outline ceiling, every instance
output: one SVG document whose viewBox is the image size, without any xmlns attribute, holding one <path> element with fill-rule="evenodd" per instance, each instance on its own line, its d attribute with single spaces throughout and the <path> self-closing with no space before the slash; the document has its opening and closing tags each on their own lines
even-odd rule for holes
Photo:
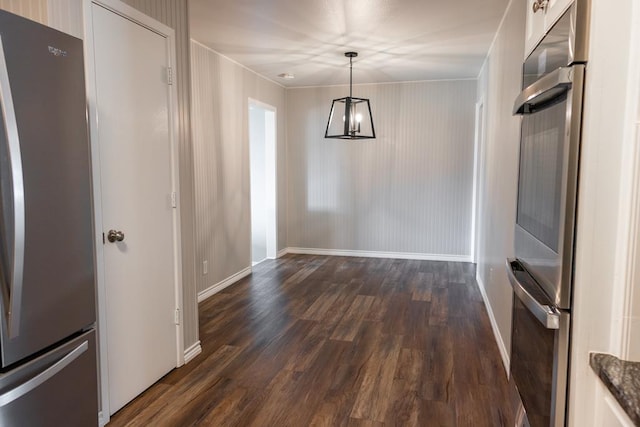
<svg viewBox="0 0 640 427">
<path fill-rule="evenodd" d="M 249 68 L 257 73 L 288 87 L 332 85 L 349 83 L 348 60 L 343 53 L 352 49 L 360 53 L 354 61 L 354 83 L 363 83 L 476 78 L 508 4 L 508 0 L 235 0 L 189 0 L 191 37 L 201 43 Z M 293 73 L 296 79 L 284 79 L 277 76 L 282 73 Z"/>
</svg>

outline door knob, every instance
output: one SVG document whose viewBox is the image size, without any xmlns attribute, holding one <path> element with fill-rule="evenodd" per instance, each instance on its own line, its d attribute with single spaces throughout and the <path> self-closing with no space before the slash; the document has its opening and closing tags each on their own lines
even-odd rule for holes
<svg viewBox="0 0 640 427">
<path fill-rule="evenodd" d="M 121 231 L 117 231 L 112 229 L 108 231 L 107 236 L 107 240 L 112 243 L 117 242 L 115 241 L 120 242 L 124 240 L 125 236 L 123 232 Z"/>
</svg>

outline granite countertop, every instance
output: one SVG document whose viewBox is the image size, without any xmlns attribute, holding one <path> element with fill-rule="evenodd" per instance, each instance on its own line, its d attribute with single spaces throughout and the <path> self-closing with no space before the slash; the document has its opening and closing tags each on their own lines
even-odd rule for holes
<svg viewBox="0 0 640 427">
<path fill-rule="evenodd" d="M 590 353 L 590 364 L 592 368 L 620 404 L 635 425 L 640 426 L 640 362 L 631 362 L 622 360 L 612 355 L 597 353 Z"/>
</svg>

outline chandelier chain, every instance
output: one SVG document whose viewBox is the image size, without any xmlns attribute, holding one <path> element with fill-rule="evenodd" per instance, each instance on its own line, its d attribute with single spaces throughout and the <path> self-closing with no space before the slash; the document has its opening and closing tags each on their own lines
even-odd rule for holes
<svg viewBox="0 0 640 427">
<path fill-rule="evenodd" d="M 353 58 L 351 56 L 350 59 L 350 93 L 350 98 L 352 98 L 352 62 Z"/>
</svg>

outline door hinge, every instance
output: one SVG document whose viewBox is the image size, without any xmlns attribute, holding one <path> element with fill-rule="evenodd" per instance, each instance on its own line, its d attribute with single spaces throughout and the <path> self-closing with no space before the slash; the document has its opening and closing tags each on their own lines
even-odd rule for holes
<svg viewBox="0 0 640 427">
<path fill-rule="evenodd" d="M 172 192 L 171 195 L 171 204 L 172 208 L 176 208 L 177 206 L 177 196 L 176 192 Z"/>
<path fill-rule="evenodd" d="M 173 74 L 172 67 L 167 67 L 167 84 L 169 85 L 173 85 Z"/>
<path fill-rule="evenodd" d="M 180 309 L 178 308 L 176 308 L 175 313 L 175 320 L 174 318 L 175 325 L 180 325 Z"/>
</svg>

